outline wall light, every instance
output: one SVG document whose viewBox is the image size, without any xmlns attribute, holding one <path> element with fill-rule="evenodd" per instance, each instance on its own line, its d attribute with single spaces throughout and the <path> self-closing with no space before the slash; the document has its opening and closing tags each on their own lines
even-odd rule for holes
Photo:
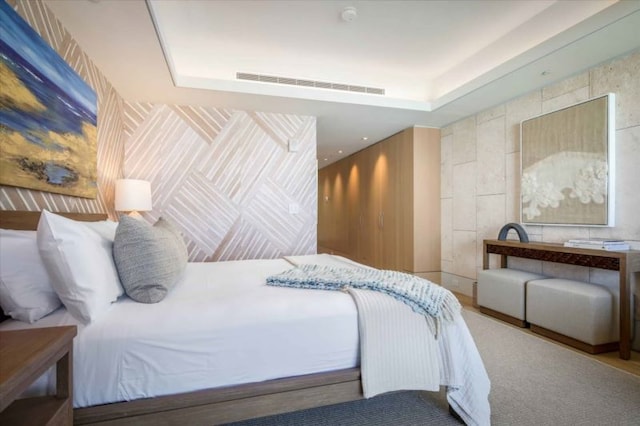
<svg viewBox="0 0 640 426">
<path fill-rule="evenodd" d="M 126 212 L 148 211 L 152 210 L 152 203 L 150 182 L 142 180 L 132 179 L 120 179 L 116 181 L 115 194 L 115 210 Z"/>
</svg>

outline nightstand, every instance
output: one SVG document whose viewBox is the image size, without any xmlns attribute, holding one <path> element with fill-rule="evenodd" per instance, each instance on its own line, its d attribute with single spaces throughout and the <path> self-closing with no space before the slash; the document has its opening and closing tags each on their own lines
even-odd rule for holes
<svg viewBox="0 0 640 426">
<path fill-rule="evenodd" d="M 0 425 L 73 425 L 72 360 L 73 339 L 77 332 L 75 326 L 66 326 L 12 331 L 0 331 Z M 56 395 L 21 399 L 15 399 L 54 364 L 56 365 Z"/>
</svg>

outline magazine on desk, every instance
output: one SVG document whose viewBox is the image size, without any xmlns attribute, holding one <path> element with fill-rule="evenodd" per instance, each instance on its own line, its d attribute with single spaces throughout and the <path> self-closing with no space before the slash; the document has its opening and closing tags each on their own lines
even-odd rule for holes
<svg viewBox="0 0 640 426">
<path fill-rule="evenodd" d="M 565 247 L 583 248 L 592 249 L 597 249 L 601 250 L 614 251 L 629 250 L 630 246 L 627 242 L 623 240 L 613 239 L 591 239 L 587 240 L 581 239 L 571 239 L 564 243 Z"/>
</svg>

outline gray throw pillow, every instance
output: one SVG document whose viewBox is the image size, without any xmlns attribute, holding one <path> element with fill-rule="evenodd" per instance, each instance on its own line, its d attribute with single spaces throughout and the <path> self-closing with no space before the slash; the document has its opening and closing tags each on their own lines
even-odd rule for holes
<svg viewBox="0 0 640 426">
<path fill-rule="evenodd" d="M 113 245 L 113 255 L 120 279 L 127 295 L 134 300 L 143 303 L 156 303 L 162 300 L 175 285 L 180 277 L 186 266 L 188 254 L 184 241 L 179 231 L 167 221 L 161 218 L 152 226 L 145 221 L 132 218 L 128 216 L 122 216 L 117 228 Z"/>
</svg>

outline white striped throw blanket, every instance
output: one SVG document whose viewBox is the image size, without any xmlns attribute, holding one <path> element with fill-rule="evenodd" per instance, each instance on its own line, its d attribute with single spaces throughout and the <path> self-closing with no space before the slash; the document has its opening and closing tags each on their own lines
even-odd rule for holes
<svg viewBox="0 0 640 426">
<path fill-rule="evenodd" d="M 350 288 L 365 290 L 371 290 L 384 293 L 410 306 L 415 312 L 435 320 L 436 325 L 440 319 L 449 322 L 453 322 L 455 317 L 461 311 L 461 306 L 456 297 L 448 290 L 429 281 L 416 276 L 395 271 L 358 268 L 339 268 L 309 264 L 302 264 L 297 267 L 267 278 L 267 284 L 274 286 L 327 290 L 346 290 Z"/>
</svg>

